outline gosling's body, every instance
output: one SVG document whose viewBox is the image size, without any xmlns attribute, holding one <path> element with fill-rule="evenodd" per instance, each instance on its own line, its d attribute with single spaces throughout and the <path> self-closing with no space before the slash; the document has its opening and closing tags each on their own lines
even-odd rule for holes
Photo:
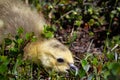
<svg viewBox="0 0 120 80">
<path fill-rule="evenodd" d="M 30 8 L 22 2 L 18 0 L 0 0 L 0 19 L 1 23 L 0 28 L 1 28 L 0 31 L 0 36 L 1 34 L 0 39 L 3 39 L 6 35 L 6 34 L 10 33 L 12 34 L 16 34 L 16 29 L 17 31 L 18 27 L 24 27 L 22 28 L 26 31 L 24 32 L 34 32 L 37 37 L 38 37 L 43 29 L 43 26 L 46 25 L 46 22 L 42 15 L 43 14 L 38 14 L 36 10 L 32 10 L 31 12 L 31 8 Z"/>
<path fill-rule="evenodd" d="M 40 36 L 43 30 L 44 25 L 48 24 L 46 22 L 46 21 L 41 13 L 39 15 L 36 10 L 31 10 L 31 8 L 30 7 L 26 5 L 22 2 L 18 0 L 0 0 L 0 43 L 6 36 L 7 38 L 9 33 L 13 36 L 10 36 L 14 38 L 15 35 L 18 28 L 21 27 L 23 28 L 25 33 L 30 32 L 34 32 L 35 36 L 39 39 L 35 42 L 32 42 L 28 43 L 24 49 L 24 55 L 25 59 L 28 59 L 38 64 L 41 63 L 42 63 L 43 66 L 54 69 L 56 71 L 68 72 L 67 71 L 68 69 L 73 68 L 76 70 L 78 69 L 72 64 L 74 64 L 74 60 L 73 59 L 72 54 L 68 48 L 62 44 L 57 40 L 55 38 L 51 39 L 46 39 Z"/>
</svg>

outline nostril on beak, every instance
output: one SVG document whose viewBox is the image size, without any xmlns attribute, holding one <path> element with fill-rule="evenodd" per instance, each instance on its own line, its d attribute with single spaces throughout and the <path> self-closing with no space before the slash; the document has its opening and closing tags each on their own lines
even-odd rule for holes
<svg viewBox="0 0 120 80">
<path fill-rule="evenodd" d="M 78 73 L 78 68 L 73 64 L 69 64 L 71 70 L 74 71 L 75 71 L 75 75 L 79 74 Z"/>
</svg>

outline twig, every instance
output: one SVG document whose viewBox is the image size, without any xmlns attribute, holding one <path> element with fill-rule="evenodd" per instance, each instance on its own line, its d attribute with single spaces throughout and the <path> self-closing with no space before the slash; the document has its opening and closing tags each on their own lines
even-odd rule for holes
<svg viewBox="0 0 120 80">
<path fill-rule="evenodd" d="M 89 52 L 93 42 L 93 39 L 92 39 L 89 46 L 88 45 L 87 54 Z"/>
<path fill-rule="evenodd" d="M 112 51 L 120 45 L 116 44 L 111 50 Z"/>
<path fill-rule="evenodd" d="M 74 28 L 73 26 L 71 33 L 70 34 L 71 38 L 73 36 Z"/>
<path fill-rule="evenodd" d="M 69 11 L 60 17 L 56 22 L 57 22 L 61 19 L 65 17 L 67 15 L 75 11 L 72 10 L 70 11 Z"/>
</svg>

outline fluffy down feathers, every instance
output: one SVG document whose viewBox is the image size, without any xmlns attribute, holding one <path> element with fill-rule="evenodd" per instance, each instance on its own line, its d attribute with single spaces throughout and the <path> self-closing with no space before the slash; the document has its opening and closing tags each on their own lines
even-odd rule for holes
<svg viewBox="0 0 120 80">
<path fill-rule="evenodd" d="M 31 8 L 26 5 L 22 2 L 18 0 L 0 0 L 0 43 L 9 33 L 13 35 L 10 37 L 14 37 L 16 33 L 16 30 L 20 27 L 22 27 L 24 29 L 25 33 L 30 32 L 34 32 L 35 36 L 39 39 L 35 42 L 32 42 L 28 43 L 24 49 L 24 55 L 25 59 L 28 59 L 38 64 L 40 64 L 40 63 L 45 67 L 46 67 L 56 70 L 54 71 L 66 72 L 70 69 L 73 69 L 77 71 L 77 67 L 75 66 L 74 65 L 74 61 L 72 55 L 72 54 L 68 48 L 62 44 L 57 40 L 55 38 L 51 39 L 46 39 L 40 36 L 43 29 L 43 26 L 47 24 L 45 19 L 43 18 L 42 14 L 38 14 L 36 10 L 31 10 Z"/>
</svg>

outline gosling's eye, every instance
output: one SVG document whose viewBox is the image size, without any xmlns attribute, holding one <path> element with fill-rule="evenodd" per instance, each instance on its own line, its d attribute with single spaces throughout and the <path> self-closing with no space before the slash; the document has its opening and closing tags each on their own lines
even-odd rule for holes
<svg viewBox="0 0 120 80">
<path fill-rule="evenodd" d="M 57 62 L 61 63 L 65 61 L 61 58 L 59 58 L 58 57 Z"/>
</svg>

